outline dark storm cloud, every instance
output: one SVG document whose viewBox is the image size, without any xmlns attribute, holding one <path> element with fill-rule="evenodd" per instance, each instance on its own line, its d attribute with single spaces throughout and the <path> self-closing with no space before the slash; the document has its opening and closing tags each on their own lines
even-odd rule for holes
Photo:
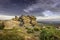
<svg viewBox="0 0 60 40">
<path fill-rule="evenodd" d="M 24 15 L 23 9 L 24 9 L 31 5 L 36 3 L 36 0 L 0 0 L 0 14 L 9 15 L 18 15 L 23 13 Z"/>
<path fill-rule="evenodd" d="M 51 12 L 56 13 L 60 11 L 60 0 L 0 0 L 0 14 L 7 15 L 15 15 L 26 14 L 37 15 L 44 16 L 43 13 L 47 10 Z"/>
<path fill-rule="evenodd" d="M 37 13 L 39 13 L 38 15 L 41 15 L 42 13 L 41 12 L 43 12 L 44 13 L 46 10 L 47 12 L 50 11 L 52 15 L 55 14 L 59 15 L 59 13 L 58 13 L 60 11 L 60 6 L 59 5 L 60 4 L 60 0 L 37 0 L 37 3 L 36 4 L 34 4 L 28 7 L 28 8 L 24 9 L 24 11 L 30 13 L 30 12 L 34 12 L 35 13 L 37 11 Z M 50 13 L 47 13 L 50 14 Z M 41 9 L 39 10 L 39 9 Z M 37 10 L 38 9 L 38 10 Z M 36 10 L 36 11 L 35 10 Z M 35 11 L 35 12 L 34 11 Z M 38 12 L 39 11 L 39 12 Z"/>
</svg>

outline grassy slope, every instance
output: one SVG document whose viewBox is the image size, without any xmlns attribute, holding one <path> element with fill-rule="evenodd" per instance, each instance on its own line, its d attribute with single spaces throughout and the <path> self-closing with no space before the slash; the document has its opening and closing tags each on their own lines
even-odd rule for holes
<svg viewBox="0 0 60 40">
<path fill-rule="evenodd" d="M 56 40 L 60 40 L 60 30 L 57 30 L 55 26 L 54 28 L 54 25 L 44 24 L 40 24 L 34 27 L 29 28 L 31 27 L 21 27 L 18 29 L 14 29 L 16 28 L 9 30 L 4 30 L 4 29 L 0 31 L 0 40 Z M 56 39 L 55 38 L 56 36 Z"/>
</svg>

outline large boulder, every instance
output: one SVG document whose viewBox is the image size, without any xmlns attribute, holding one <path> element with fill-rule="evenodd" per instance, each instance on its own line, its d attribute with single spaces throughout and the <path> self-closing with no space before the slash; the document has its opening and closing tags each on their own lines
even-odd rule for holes
<svg viewBox="0 0 60 40">
<path fill-rule="evenodd" d="M 19 18 L 20 19 L 20 23 L 22 19 L 22 21 L 24 26 L 35 26 L 37 23 L 36 18 L 33 16 L 28 16 L 30 15 L 24 16 L 24 15 Z"/>
<path fill-rule="evenodd" d="M 30 21 L 31 21 L 29 17 L 27 16 L 23 16 L 21 17 L 23 20 L 24 26 L 31 26 Z"/>
<path fill-rule="evenodd" d="M 31 21 L 32 22 L 30 22 L 32 26 L 38 25 L 37 24 L 36 17 L 32 16 L 29 16 Z"/>
<path fill-rule="evenodd" d="M 20 22 L 18 21 L 8 20 L 10 21 L 5 21 L 4 24 L 5 28 L 4 26 L 4 29 L 8 29 L 19 28 L 19 26 Z"/>
</svg>

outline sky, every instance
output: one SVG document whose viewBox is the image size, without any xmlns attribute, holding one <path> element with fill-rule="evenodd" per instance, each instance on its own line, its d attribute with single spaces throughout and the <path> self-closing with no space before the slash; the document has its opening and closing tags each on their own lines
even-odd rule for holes
<svg viewBox="0 0 60 40">
<path fill-rule="evenodd" d="M 47 19 L 45 20 L 50 19 L 48 20 L 52 19 L 56 20 L 54 19 L 60 20 L 60 0 L 0 0 L 0 19 L 10 19 L 14 17 L 14 16 L 27 15 L 32 15 L 36 16 L 37 20 L 43 19 L 41 20 Z"/>
<path fill-rule="evenodd" d="M 7 16 L 5 15 L 10 16 L 14 16 L 27 15 L 31 15 L 45 17 L 49 17 L 53 16 L 57 17 L 55 16 L 60 16 L 60 0 L 0 0 L 0 14 L 2 18 L 2 15 L 5 16 L 3 15 Z"/>
</svg>

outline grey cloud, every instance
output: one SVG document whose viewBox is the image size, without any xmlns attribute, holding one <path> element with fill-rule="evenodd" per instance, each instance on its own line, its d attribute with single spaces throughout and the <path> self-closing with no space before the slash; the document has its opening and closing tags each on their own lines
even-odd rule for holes
<svg viewBox="0 0 60 40">
<path fill-rule="evenodd" d="M 39 15 L 43 14 L 41 13 L 47 10 L 51 11 L 51 13 L 52 11 L 54 15 L 55 11 L 57 14 L 60 10 L 60 6 L 59 3 L 60 5 L 60 0 L 36 0 L 38 1 L 34 4 L 33 4 L 25 9 L 24 8 L 25 12 L 29 13 L 33 13 L 37 14 L 38 12 L 38 16 Z M 59 14 L 58 13 L 58 15 L 59 15 Z"/>
<path fill-rule="evenodd" d="M 16 15 L 25 14 L 34 15 L 45 16 L 41 13 L 47 10 L 52 11 L 50 12 L 58 13 L 60 10 L 60 0 L 0 0 L 0 14 L 7 15 Z"/>
<path fill-rule="evenodd" d="M 34 0 L 0 0 L 0 14 L 7 15 L 17 15 L 24 14 L 23 8 L 24 9 L 31 5 L 31 4 L 35 4 L 36 1 Z"/>
</svg>

